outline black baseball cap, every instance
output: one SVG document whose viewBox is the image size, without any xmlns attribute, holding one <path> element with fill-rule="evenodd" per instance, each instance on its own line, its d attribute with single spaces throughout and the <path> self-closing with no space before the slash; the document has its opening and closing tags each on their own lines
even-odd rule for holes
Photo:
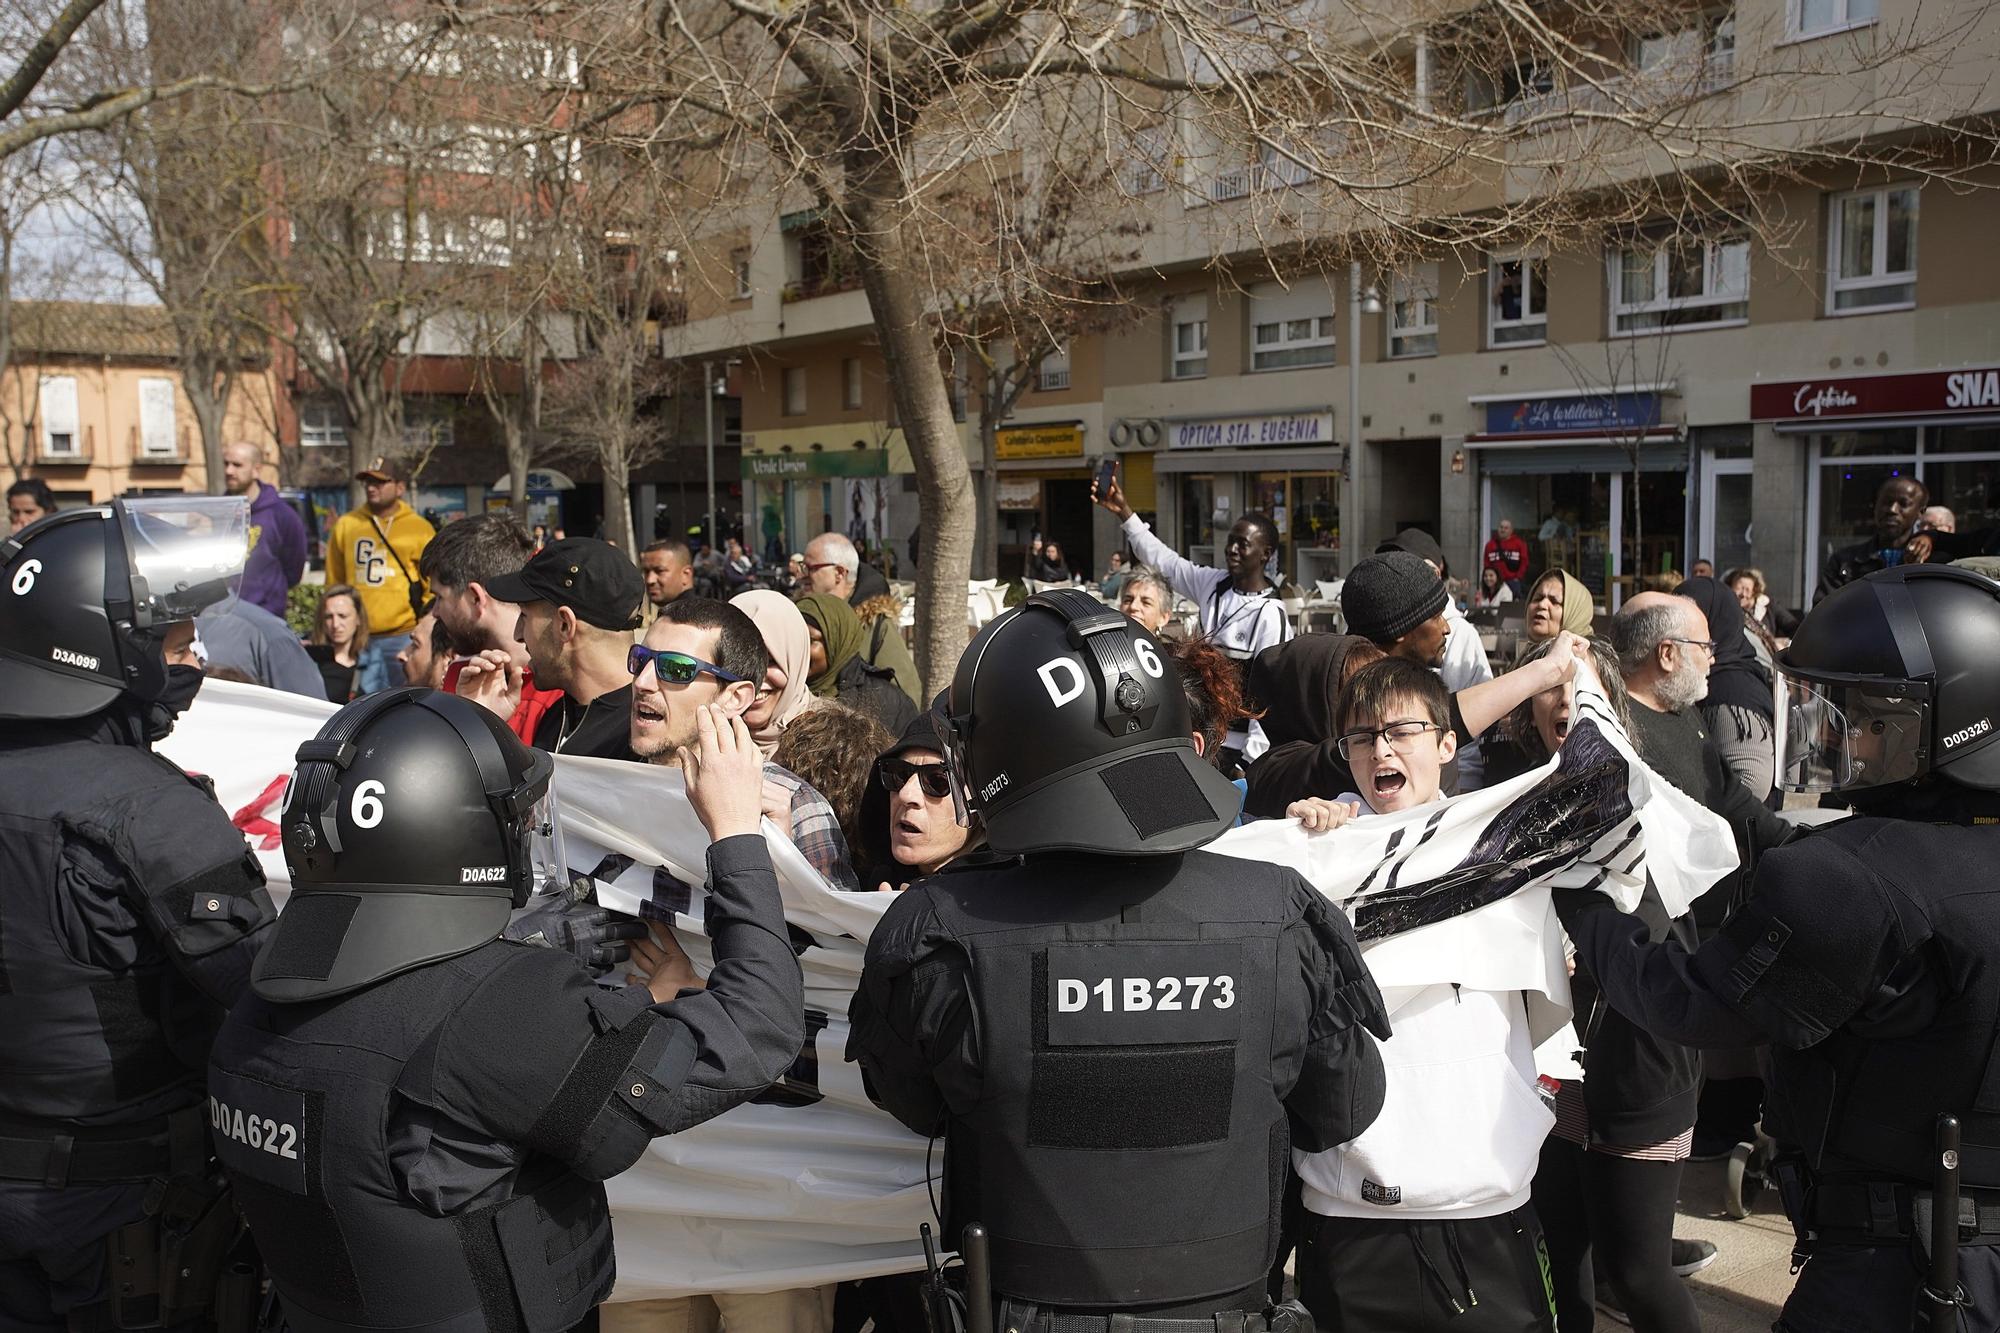
<svg viewBox="0 0 2000 1333">
<path fill-rule="evenodd" d="M 498 600 L 518 604 L 540 601 L 570 608 L 582 621 L 607 630 L 625 630 L 638 627 L 645 583 L 638 569 L 618 549 L 605 542 L 588 538 L 569 538 L 549 544 L 532 556 L 519 571 L 484 581 L 487 593 Z"/>
</svg>

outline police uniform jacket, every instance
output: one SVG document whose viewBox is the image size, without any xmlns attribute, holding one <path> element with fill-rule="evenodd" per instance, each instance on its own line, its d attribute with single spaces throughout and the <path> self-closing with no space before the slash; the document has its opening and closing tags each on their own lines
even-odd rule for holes
<svg viewBox="0 0 2000 1333">
<path fill-rule="evenodd" d="M 276 915 L 258 863 L 207 785 L 151 752 L 136 712 L 115 708 L 77 721 L 0 727 L 0 1028 L 7 1052 L 0 1078 L 0 1118 L 33 1124 L 135 1125 L 200 1102 L 205 1057 L 225 1008 L 247 989 L 252 961 Z"/>
<path fill-rule="evenodd" d="M 401 1333 L 544 1333 L 571 1328 L 610 1293 L 615 1274 L 604 1180 L 632 1165 L 654 1137 L 696 1125 L 758 1094 L 799 1056 L 804 1028 L 801 976 L 786 934 L 775 875 L 761 837 L 740 836 L 712 844 L 705 924 L 718 957 L 706 987 L 657 1006 L 643 988 L 601 989 L 566 952 L 499 940 L 328 999 L 279 1004 L 254 994 L 233 1010 L 214 1050 L 209 1083 L 211 1126 L 221 1158 L 295 1333 L 394 1328 Z"/>
<path fill-rule="evenodd" d="M 1123 859 L 1058 854 L 952 868 L 904 892 L 873 933 L 853 1004 L 850 1050 L 883 1105 L 917 1133 L 945 1135 L 946 1234 L 977 1220 L 991 1233 L 995 1291 L 1052 1307 L 1151 1308 L 1237 1293 L 1260 1282 L 1274 1254 L 1291 1142 L 1311 1151 L 1351 1138 L 1375 1119 L 1385 1094 L 1381 1058 L 1371 1034 L 1388 1036 L 1384 1007 L 1343 915 L 1293 870 L 1197 851 L 1180 856 Z"/>
<path fill-rule="evenodd" d="M 1908 820 L 1856 817 L 1815 830 L 1762 856 L 1749 896 L 1716 936 L 1691 955 L 1674 943 L 1648 944 L 1639 923 L 1573 898 L 1565 904 L 1565 921 L 1605 996 L 1622 1012 L 1656 1033 L 1693 1044 L 1738 1046 L 1770 1041 L 1773 1073 L 1766 1124 L 1780 1141 L 1799 1148 L 1818 1173 L 1927 1182 L 1936 1115 L 1947 1110 L 1961 1117 L 1965 1184 L 2000 1187 L 2000 1061 L 1993 1058 L 2000 1027 L 2000 829 L 1933 826 Z"/>
</svg>

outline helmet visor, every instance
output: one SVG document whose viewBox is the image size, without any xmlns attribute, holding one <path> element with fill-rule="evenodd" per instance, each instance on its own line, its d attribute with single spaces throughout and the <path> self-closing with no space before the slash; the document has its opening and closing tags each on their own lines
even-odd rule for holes
<svg viewBox="0 0 2000 1333">
<path fill-rule="evenodd" d="M 1930 706 L 1927 699 L 1872 692 L 1864 685 L 1826 683 L 1794 678 L 1788 680 L 1789 699 L 1784 750 L 1780 758 L 1781 785 L 1792 791 L 1809 792 L 1880 786 L 1916 778 L 1924 771 Z"/>
<path fill-rule="evenodd" d="M 557 797 L 555 776 L 551 774 L 546 788 L 523 820 L 522 835 L 526 841 L 526 860 L 531 876 L 531 891 L 535 893 L 566 892 L 570 890 L 572 877 L 567 864 L 561 822 L 561 808 Z"/>
<path fill-rule="evenodd" d="M 135 617 L 143 627 L 185 621 L 234 592 L 248 556 L 248 501 L 241 497 L 173 495 L 122 500 L 115 503 L 129 555 Z"/>
<path fill-rule="evenodd" d="M 944 746 L 944 760 L 948 772 L 956 822 L 964 829 L 972 826 L 971 812 L 968 803 L 969 775 L 964 756 L 964 742 L 949 713 L 949 689 L 938 693 L 932 703 L 931 719 Z"/>
</svg>

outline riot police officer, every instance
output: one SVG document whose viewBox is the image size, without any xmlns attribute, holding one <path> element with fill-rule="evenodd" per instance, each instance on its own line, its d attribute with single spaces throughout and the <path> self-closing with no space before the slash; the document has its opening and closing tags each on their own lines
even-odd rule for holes
<svg viewBox="0 0 2000 1333">
<path fill-rule="evenodd" d="M 1235 821 L 1238 794 L 1193 748 L 1182 687 L 1152 634 L 1083 593 L 1057 589 L 999 618 L 971 644 L 939 705 L 950 787 L 983 819 L 990 853 L 961 860 L 904 892 L 873 933 L 852 1011 L 851 1049 L 883 1105 L 916 1132 L 945 1136 L 945 1234 L 977 1221 L 988 1231 L 1001 1326 L 1025 1333 L 1093 1333 L 1138 1317 L 1146 1330 L 1295 1327 L 1303 1312 L 1267 1309 L 1263 1285 L 1276 1248 L 1290 1145 L 1316 1151 L 1351 1138 L 1375 1118 L 1384 1097 L 1383 1065 L 1372 1036 L 1388 1036 L 1386 1014 L 1343 914 L 1292 870 L 1198 850 Z"/>
<path fill-rule="evenodd" d="M 1779 1143 L 1778 1177 L 1805 1265 L 1776 1327 L 1791 1332 L 1910 1329 L 1923 1299 L 1936 1117 L 1949 1112 L 1962 1121 L 1965 1208 L 1959 1214 L 1958 1282 L 1967 1298 L 1955 1328 L 2000 1329 L 2000 896 L 2000 735 L 1993 720 L 2000 711 L 2000 584 L 1953 566 L 1918 565 L 1883 570 L 1837 589 L 1812 609 L 1779 662 L 1793 693 L 1779 773 L 1793 790 L 1833 790 L 1858 812 L 1763 854 L 1747 897 L 1715 936 L 1690 955 L 1673 941 L 1649 945 L 1640 924 L 1603 907 L 1601 894 L 1558 895 L 1567 927 L 1608 999 L 1623 1014 L 1667 1039 L 1702 1045 L 1771 1043 L 1765 1128 Z"/>
<path fill-rule="evenodd" d="M 224 1008 L 247 986 L 252 961 L 276 915 L 257 862 L 206 784 L 151 752 L 193 698 L 203 676 L 193 653 L 195 614 L 227 594 L 247 555 L 247 506 L 242 499 L 173 496 L 65 510 L 0 542 L 0 1326 L 15 1329 L 176 1326 L 206 1309 L 234 1223 L 227 1201 L 211 1181 L 201 1088 L 208 1047 Z"/>
<path fill-rule="evenodd" d="M 552 876 L 568 883 L 555 840 L 551 756 L 524 746 L 494 714 L 454 695 L 404 688 L 350 704 L 299 750 L 280 825 L 294 890 L 246 997 L 231 1013 L 210 1057 L 209 1108 L 219 1153 L 294 1333 L 393 1328 L 438 1333 L 590 1329 L 615 1277 L 604 1180 L 633 1164 L 653 1138 L 703 1122 L 764 1090 L 796 1059 L 804 1040 L 802 986 L 760 826 L 761 758 L 741 721 L 704 709 L 697 754 L 682 756 L 690 800 L 712 837 L 705 919 L 717 960 L 703 990 L 654 973 L 653 988 L 601 988 L 568 951 L 499 939 L 511 913 Z"/>
</svg>

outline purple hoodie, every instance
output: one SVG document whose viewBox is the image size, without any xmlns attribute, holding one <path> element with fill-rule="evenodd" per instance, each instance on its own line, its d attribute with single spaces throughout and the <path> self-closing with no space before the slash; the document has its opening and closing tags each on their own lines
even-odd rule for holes
<svg viewBox="0 0 2000 1333">
<path fill-rule="evenodd" d="M 251 506 L 249 521 L 250 551 L 240 587 L 240 597 L 280 617 L 285 614 L 287 593 L 302 577 L 307 548 L 304 526 L 296 511 L 285 501 L 274 486 L 260 483 L 258 494 Z"/>
</svg>

